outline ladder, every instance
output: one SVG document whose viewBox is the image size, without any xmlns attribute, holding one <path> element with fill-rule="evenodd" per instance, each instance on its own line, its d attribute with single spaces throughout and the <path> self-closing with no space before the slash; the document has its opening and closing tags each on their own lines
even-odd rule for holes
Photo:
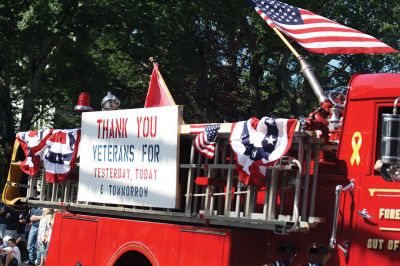
<svg viewBox="0 0 400 266">
<path fill-rule="evenodd" d="M 2 197 L 4 202 L 16 209 L 23 209 L 29 206 L 38 206 L 54 208 L 72 212 L 101 214 L 127 218 L 134 218 L 222 226 L 272 230 L 276 233 L 283 234 L 294 232 L 305 232 L 323 222 L 324 218 L 315 216 L 315 208 L 318 183 L 318 172 L 320 152 L 325 149 L 332 149 L 332 145 L 325 145 L 321 139 L 317 138 L 315 132 L 295 132 L 292 147 L 287 156 L 283 157 L 272 166 L 267 168 L 264 185 L 258 186 L 244 184 L 239 180 L 234 159 L 234 154 L 230 146 L 229 140 L 231 123 L 223 123 L 221 127 L 215 148 L 215 155 L 212 160 L 196 152 L 193 142 L 196 135 L 190 134 L 190 125 L 182 125 L 180 135 L 180 158 L 178 175 L 179 191 L 177 200 L 178 206 L 174 209 L 170 209 L 134 206 L 123 206 L 111 204 L 102 204 L 91 202 L 78 202 L 77 197 L 79 174 L 79 165 L 71 174 L 67 181 L 62 183 L 46 183 L 43 168 L 36 176 L 28 176 L 21 171 L 17 159 L 17 152 L 20 148 L 17 141 L 14 146 L 13 155 L 8 178 Z"/>
</svg>

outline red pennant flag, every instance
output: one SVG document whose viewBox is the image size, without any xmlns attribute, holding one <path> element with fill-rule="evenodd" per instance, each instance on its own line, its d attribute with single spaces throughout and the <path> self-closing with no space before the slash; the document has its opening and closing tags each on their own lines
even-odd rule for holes
<svg viewBox="0 0 400 266">
<path fill-rule="evenodd" d="M 154 64 L 154 68 L 153 69 L 146 99 L 144 107 L 146 108 L 149 107 L 154 107 L 167 106 L 176 105 L 176 104 L 170 93 L 168 88 L 165 83 L 159 71 L 158 70 L 158 64 Z"/>
</svg>

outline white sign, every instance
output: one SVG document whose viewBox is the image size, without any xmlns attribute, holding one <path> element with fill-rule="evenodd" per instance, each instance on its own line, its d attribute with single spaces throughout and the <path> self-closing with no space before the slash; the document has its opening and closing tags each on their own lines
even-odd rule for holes
<svg viewBox="0 0 400 266">
<path fill-rule="evenodd" d="M 79 184 L 78 191 L 78 201 L 154 207 L 175 208 L 176 201 L 178 144 L 180 114 L 178 106 L 95 112 L 87 112 L 82 114 L 82 134 L 79 148 L 80 152 Z"/>
</svg>

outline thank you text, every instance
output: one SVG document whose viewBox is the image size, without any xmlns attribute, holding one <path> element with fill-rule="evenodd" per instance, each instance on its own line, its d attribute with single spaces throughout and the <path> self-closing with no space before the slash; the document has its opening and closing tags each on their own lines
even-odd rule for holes
<svg viewBox="0 0 400 266">
<path fill-rule="evenodd" d="M 79 149 L 80 153 L 79 183 L 78 192 L 78 201 L 140 206 L 174 208 L 176 200 L 177 172 L 177 147 L 179 123 L 179 110 L 178 106 L 163 107 L 82 113 L 82 135 Z"/>
</svg>

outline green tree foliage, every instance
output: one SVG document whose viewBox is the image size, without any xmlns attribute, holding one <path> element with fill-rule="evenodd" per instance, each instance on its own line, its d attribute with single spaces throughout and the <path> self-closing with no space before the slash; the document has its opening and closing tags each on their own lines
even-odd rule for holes
<svg viewBox="0 0 400 266">
<path fill-rule="evenodd" d="M 53 106 L 61 110 L 52 121 L 55 127 L 79 127 L 79 117 L 73 115 L 72 109 L 80 91 L 90 92 L 92 105 L 97 111 L 101 100 L 108 90 L 120 97 L 124 108 L 143 107 L 152 66 L 148 58 L 153 57 L 160 65 L 160 70 L 176 102 L 184 106 L 184 118 L 186 122 L 236 121 L 254 116 L 270 115 L 277 116 L 305 115 L 317 106 L 317 101 L 308 84 L 299 73 L 298 63 L 281 41 L 245 0 L 226 0 L 222 1 L 206 0 L 198 1 L 170 0 L 160 1 L 138 0 L 131 1 L 113 0 L 83 1 L 37 0 L 1 1 L 0 10 L 0 175 L 5 177 L 10 149 L 16 132 L 32 129 L 35 120 L 46 118 L 46 111 Z M 355 0 L 295 1 L 291 0 L 286 2 L 301 7 L 377 37 L 396 49 L 400 49 L 399 37 L 400 5 L 399 1 L 383 0 Z M 314 67 L 323 87 L 329 89 L 346 85 L 351 75 L 358 72 L 399 72 L 399 54 L 376 55 L 311 55 L 294 43 L 296 48 Z"/>
</svg>

